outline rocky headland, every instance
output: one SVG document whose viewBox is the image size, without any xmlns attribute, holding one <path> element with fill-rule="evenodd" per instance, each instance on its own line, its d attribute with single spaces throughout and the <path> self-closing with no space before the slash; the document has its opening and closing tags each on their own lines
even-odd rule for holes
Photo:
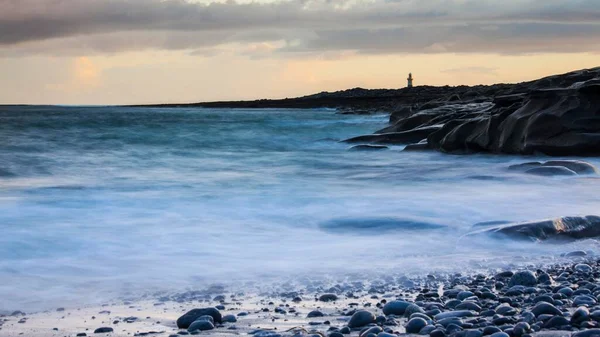
<svg viewBox="0 0 600 337">
<path fill-rule="evenodd" d="M 369 135 L 358 136 L 345 141 L 365 145 L 407 145 L 406 150 L 436 150 L 448 153 L 459 154 L 483 152 L 526 155 L 539 154 L 554 156 L 595 156 L 600 154 L 600 68 L 592 68 L 548 77 L 524 83 L 471 86 L 442 87 L 422 86 L 394 90 L 382 89 L 370 90 L 358 88 L 331 93 L 327 92 L 292 99 L 157 105 L 163 107 L 263 108 L 335 108 L 340 113 L 367 114 L 374 113 L 390 113 L 390 126 Z M 377 147 L 363 147 L 363 149 L 373 149 Z"/>
</svg>

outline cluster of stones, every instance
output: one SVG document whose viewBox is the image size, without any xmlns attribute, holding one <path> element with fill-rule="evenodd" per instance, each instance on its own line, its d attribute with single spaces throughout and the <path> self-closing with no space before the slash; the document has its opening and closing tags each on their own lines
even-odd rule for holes
<svg viewBox="0 0 600 337">
<path fill-rule="evenodd" d="M 289 332 L 279 332 L 271 330 L 256 330 L 251 333 L 256 337 L 301 336 L 341 337 L 345 336 L 376 337 L 391 337 L 404 334 L 427 335 L 434 337 L 480 337 L 484 336 L 501 337 L 527 337 L 547 331 L 559 331 L 561 336 L 582 337 L 600 336 L 600 283 L 596 282 L 600 274 L 597 270 L 600 262 L 587 261 L 569 265 L 557 266 L 543 270 L 506 271 L 492 276 L 481 275 L 467 278 L 463 277 L 450 278 L 440 283 L 431 277 L 428 287 L 415 287 L 410 299 L 405 297 L 392 299 L 387 296 L 380 298 L 374 294 L 371 298 L 378 299 L 376 309 L 366 304 L 364 309 L 356 309 L 357 303 L 351 304 L 349 308 L 339 313 L 348 318 L 343 326 L 335 326 L 341 317 L 330 316 L 319 310 L 308 312 L 307 318 L 330 318 L 322 324 L 329 326 L 326 332 L 299 330 Z M 221 326 L 227 321 L 216 308 L 193 309 L 177 320 L 177 325 L 187 333 L 195 334 Z M 316 299 L 320 302 L 334 302 L 340 300 L 340 296 L 327 292 Z M 290 309 L 283 314 L 293 313 Z M 300 302 L 300 297 L 293 302 Z"/>
</svg>

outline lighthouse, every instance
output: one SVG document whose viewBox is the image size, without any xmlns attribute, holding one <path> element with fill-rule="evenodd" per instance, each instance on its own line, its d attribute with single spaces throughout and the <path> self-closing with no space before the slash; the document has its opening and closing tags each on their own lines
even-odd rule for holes
<svg viewBox="0 0 600 337">
<path fill-rule="evenodd" d="M 409 73 L 407 80 L 408 84 L 407 82 L 407 87 L 409 88 L 413 87 L 413 80 L 412 73 Z"/>
</svg>

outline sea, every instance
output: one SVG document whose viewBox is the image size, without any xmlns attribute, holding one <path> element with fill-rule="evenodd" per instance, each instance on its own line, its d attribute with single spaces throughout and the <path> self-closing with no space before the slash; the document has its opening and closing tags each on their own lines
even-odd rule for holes
<svg viewBox="0 0 600 337">
<path fill-rule="evenodd" d="M 422 275 L 433 273 L 475 273 L 484 270 L 555 263 L 565 253 L 575 250 L 597 251 L 595 239 L 557 245 L 484 239 L 465 241 L 464 235 L 481 227 L 475 224 L 493 221 L 521 222 L 566 216 L 598 214 L 600 180 L 592 176 L 564 177 L 538 177 L 508 170 L 509 165 L 550 158 L 497 155 L 453 155 L 434 152 L 403 152 L 400 145 L 381 151 L 353 151 L 340 140 L 376 131 L 388 125 L 388 115 L 340 115 L 334 110 L 158 108 L 50 106 L 0 106 L 0 311 L 25 310 L 34 311 L 66 306 L 91 305 L 126 296 L 133 298 L 149 293 L 183 291 L 215 284 L 267 286 L 273 281 L 327 278 L 375 278 L 383 274 Z M 587 159 L 599 167 L 600 159 Z"/>
</svg>

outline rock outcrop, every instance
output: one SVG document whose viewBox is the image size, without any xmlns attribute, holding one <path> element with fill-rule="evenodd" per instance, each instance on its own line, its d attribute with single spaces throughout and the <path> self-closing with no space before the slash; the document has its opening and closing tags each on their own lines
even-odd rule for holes
<svg viewBox="0 0 600 337">
<path fill-rule="evenodd" d="M 518 240 L 535 241 L 558 241 L 565 240 L 569 241 L 583 239 L 600 237 L 600 216 L 586 216 L 584 217 L 564 217 L 555 219 L 495 226 L 467 234 L 467 237 L 472 237 L 480 235 L 487 235 L 498 238 L 505 238 Z"/>
<path fill-rule="evenodd" d="M 475 98 L 464 99 L 454 94 L 445 101 L 439 99 L 416 106 L 399 108 L 391 114 L 390 120 L 393 124 L 371 135 L 352 138 L 346 141 L 355 143 L 404 144 L 408 142 L 417 143 L 427 140 L 427 146 L 421 145 L 417 149 L 433 149 L 448 153 L 465 153 L 484 152 L 514 154 L 544 154 L 554 156 L 593 156 L 600 155 L 600 67 L 550 77 L 531 82 L 514 85 L 510 89 L 502 88 L 494 92 L 487 91 L 485 95 L 491 96 L 488 102 L 479 94 L 472 94 Z M 553 170 L 548 168 L 539 169 L 535 171 L 548 171 Z M 567 167 L 561 171 L 572 170 Z"/>
</svg>

